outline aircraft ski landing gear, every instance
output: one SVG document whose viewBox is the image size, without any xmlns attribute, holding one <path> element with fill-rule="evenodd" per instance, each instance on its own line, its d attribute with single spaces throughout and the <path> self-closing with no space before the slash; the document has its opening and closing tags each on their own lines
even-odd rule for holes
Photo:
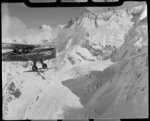
<svg viewBox="0 0 150 121">
<path fill-rule="evenodd" d="M 43 69 L 47 69 L 47 64 L 43 63 L 42 66 Z"/>
<path fill-rule="evenodd" d="M 34 71 L 38 71 L 38 69 L 36 65 L 33 65 L 32 70 Z"/>
<path fill-rule="evenodd" d="M 38 60 L 41 62 L 42 66 L 43 69 L 47 69 L 47 64 L 43 63 L 43 61 L 42 60 Z"/>
</svg>

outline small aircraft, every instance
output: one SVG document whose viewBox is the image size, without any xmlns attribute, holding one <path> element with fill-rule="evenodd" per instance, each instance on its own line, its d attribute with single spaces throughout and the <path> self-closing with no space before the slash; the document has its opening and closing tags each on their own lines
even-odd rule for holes
<svg viewBox="0 0 150 121">
<path fill-rule="evenodd" d="M 38 71 L 38 69 L 36 65 L 37 62 L 40 62 L 42 64 L 42 68 L 45 69 L 47 69 L 47 64 L 43 63 L 44 60 L 48 60 L 51 59 L 56 58 L 56 49 L 54 44 L 54 46 L 50 44 L 51 45 L 37 45 L 39 44 L 35 45 L 23 44 L 7 43 L 2 43 L 2 49 L 7 50 L 12 50 L 7 52 L 2 53 L 2 61 L 31 61 L 33 62 L 32 71 Z"/>
</svg>

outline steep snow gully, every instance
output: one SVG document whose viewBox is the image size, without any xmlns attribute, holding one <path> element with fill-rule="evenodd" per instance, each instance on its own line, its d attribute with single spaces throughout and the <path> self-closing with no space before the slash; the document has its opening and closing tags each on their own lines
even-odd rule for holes
<svg viewBox="0 0 150 121">
<path fill-rule="evenodd" d="M 73 119 L 104 118 L 112 118 L 116 119 L 125 118 L 148 118 L 148 40 L 147 11 L 146 3 L 141 5 L 133 8 L 126 8 L 105 13 L 97 14 L 88 13 L 78 18 L 70 20 L 66 25 L 60 26 L 54 29 L 37 28 L 40 30 L 32 30 L 31 35 L 27 35 L 25 39 L 16 37 L 16 42 L 21 42 L 32 43 L 32 32 L 34 32 L 34 36 L 38 35 L 37 38 L 39 43 L 53 42 L 53 43 L 58 44 L 57 51 L 57 58 L 51 60 L 47 60 L 46 62 L 50 68 L 49 70 L 39 74 L 35 73 L 23 72 L 31 68 L 31 62 L 9 62 L 11 63 L 2 62 L 3 100 L 3 119 Z M 13 39 L 7 38 L 3 38 L 3 42 L 14 42 Z M 44 39 L 38 39 L 39 33 L 39 31 Z"/>
</svg>

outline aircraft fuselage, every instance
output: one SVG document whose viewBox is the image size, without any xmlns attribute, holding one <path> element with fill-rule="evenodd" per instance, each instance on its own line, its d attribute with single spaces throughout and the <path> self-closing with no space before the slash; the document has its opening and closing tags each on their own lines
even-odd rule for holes
<svg viewBox="0 0 150 121">
<path fill-rule="evenodd" d="M 45 49 L 40 49 L 34 50 L 30 52 L 26 53 L 15 53 L 14 51 L 8 52 L 2 54 L 2 61 L 39 61 L 40 59 L 44 61 L 45 60 L 51 59 L 56 57 L 56 49 L 54 48 L 45 48 L 47 49 L 43 48 Z"/>
</svg>

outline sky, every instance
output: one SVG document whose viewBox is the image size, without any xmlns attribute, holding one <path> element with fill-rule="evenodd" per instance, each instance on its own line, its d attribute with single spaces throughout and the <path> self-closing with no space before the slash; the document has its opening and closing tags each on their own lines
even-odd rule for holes
<svg viewBox="0 0 150 121">
<path fill-rule="evenodd" d="M 53 7 L 55 8 L 33 8 L 22 6 L 18 6 L 14 4 L 9 4 L 10 14 L 10 15 L 15 16 L 21 19 L 30 26 L 37 26 L 41 24 L 48 24 L 52 26 L 55 26 L 59 24 L 63 24 L 67 22 L 68 20 L 69 22 L 69 19 L 78 17 L 82 15 L 84 14 L 82 13 L 89 12 L 84 8 L 78 8 L 74 7 L 70 8 L 65 8 L 63 7 L 59 8 Z"/>
<path fill-rule="evenodd" d="M 2 32 L 7 34 L 4 35 L 15 35 L 23 32 L 31 28 L 35 28 L 40 26 L 44 24 L 49 25 L 54 28 L 58 25 L 61 24 L 66 24 L 70 19 L 79 17 L 83 15 L 85 13 L 89 12 L 86 8 L 72 7 L 63 7 L 55 8 L 57 7 L 51 8 L 32 8 L 28 7 L 23 3 L 2 3 L 2 19 L 3 23 L 2 27 L 4 31 Z"/>
<path fill-rule="evenodd" d="M 51 26 L 53 28 L 54 28 L 58 25 L 66 24 L 70 19 L 79 17 L 83 15 L 85 13 L 92 12 L 96 13 L 97 12 L 102 12 L 106 11 L 107 8 L 101 7 L 95 7 L 97 8 L 91 7 L 64 7 L 38 8 L 34 8 L 28 7 L 23 3 L 2 3 L 2 36 L 4 37 L 8 37 L 17 36 L 22 34 L 32 28 L 36 28 L 39 27 L 44 24 Z M 85 0 L 75 0 L 78 1 L 87 1 Z M 33 1 L 40 1 L 38 0 L 30 0 Z M 48 0 L 43 0 L 46 1 Z M 69 0 L 72 1 L 74 0 Z M 130 2 L 129 4 L 131 4 Z"/>
</svg>

